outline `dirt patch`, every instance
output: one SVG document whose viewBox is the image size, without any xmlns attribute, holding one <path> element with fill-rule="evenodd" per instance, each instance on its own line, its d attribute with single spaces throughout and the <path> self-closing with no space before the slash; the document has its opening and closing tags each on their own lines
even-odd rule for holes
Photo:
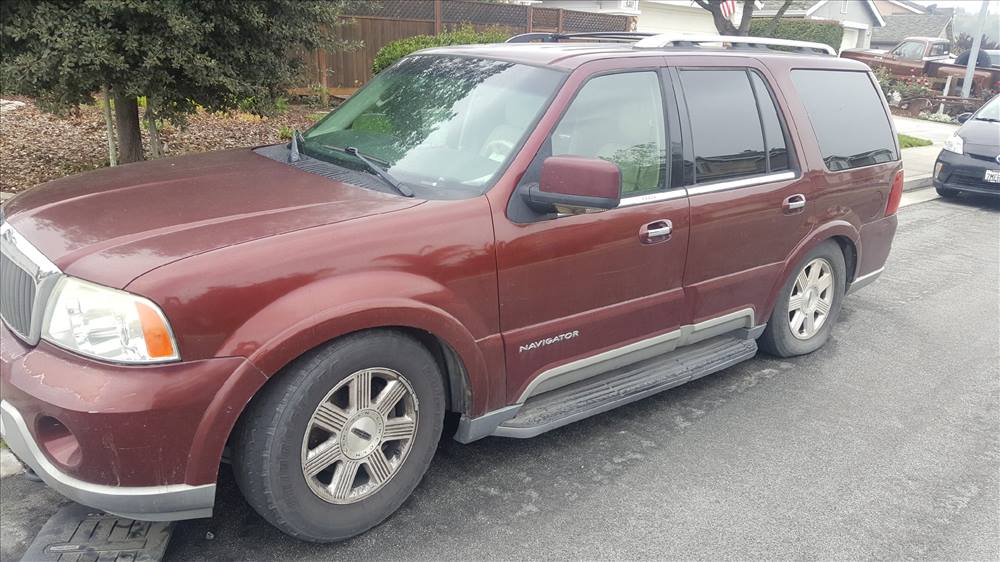
<svg viewBox="0 0 1000 562">
<path fill-rule="evenodd" d="M 60 116 L 40 111 L 29 97 L 12 97 L 7 99 L 25 102 L 23 106 L 0 113 L 0 191 L 20 192 L 40 183 L 75 173 L 107 166 L 107 140 L 103 115 L 99 106 L 84 106 L 72 114 Z M 202 111 L 189 117 L 186 127 L 182 128 L 166 123 L 161 133 L 167 157 L 186 153 L 251 146 L 281 142 L 280 131 L 298 128 L 303 131 L 324 111 L 321 107 L 306 105 L 291 105 L 283 114 L 265 118 L 243 113 L 212 114 Z"/>
</svg>

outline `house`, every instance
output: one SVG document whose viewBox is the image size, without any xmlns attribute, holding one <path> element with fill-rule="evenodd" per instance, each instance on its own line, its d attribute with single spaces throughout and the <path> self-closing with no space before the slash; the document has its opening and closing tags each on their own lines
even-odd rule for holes
<svg viewBox="0 0 1000 562">
<path fill-rule="evenodd" d="M 885 21 L 877 8 L 874 0 L 793 0 L 783 16 L 785 18 L 802 18 L 824 20 L 835 20 L 841 23 L 844 29 L 841 49 L 854 48 L 869 48 L 873 30 L 885 26 Z M 753 17 L 773 17 L 784 4 L 784 0 L 765 0 L 760 10 L 754 12 Z"/>
<path fill-rule="evenodd" d="M 953 16 L 949 14 L 901 14 L 884 16 L 886 23 L 884 27 L 874 30 L 871 41 L 871 47 L 877 49 L 888 49 L 894 46 L 907 37 L 924 37 L 954 39 L 952 28 Z"/>
<path fill-rule="evenodd" d="M 717 33 L 711 13 L 698 6 L 693 0 L 527 0 L 537 7 L 570 9 L 589 12 L 632 16 L 636 21 L 636 31 L 655 33 Z"/>
</svg>

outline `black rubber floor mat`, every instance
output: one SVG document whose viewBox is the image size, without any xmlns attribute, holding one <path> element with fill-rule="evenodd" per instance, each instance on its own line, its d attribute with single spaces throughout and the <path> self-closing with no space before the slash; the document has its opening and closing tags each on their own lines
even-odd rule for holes
<svg viewBox="0 0 1000 562">
<path fill-rule="evenodd" d="M 108 514 L 71 502 L 59 510 L 42 528 L 23 556 L 21 562 L 153 562 L 161 560 L 166 550 L 173 528 L 173 523 L 136 521 Z"/>
</svg>

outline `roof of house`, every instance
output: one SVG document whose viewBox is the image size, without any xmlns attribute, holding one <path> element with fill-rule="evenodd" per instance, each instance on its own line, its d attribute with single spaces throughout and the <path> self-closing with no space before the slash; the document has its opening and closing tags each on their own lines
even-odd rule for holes
<svg viewBox="0 0 1000 562">
<path fill-rule="evenodd" d="M 916 14 L 908 15 L 890 15 L 884 16 L 886 23 L 884 27 L 873 29 L 871 43 L 896 43 L 908 37 L 920 36 L 929 37 L 940 37 L 954 17 L 947 14 Z"/>
<path fill-rule="evenodd" d="M 792 0 L 782 17 L 807 17 L 812 16 L 814 12 L 827 3 L 830 0 Z M 783 5 L 785 0 L 764 0 L 759 3 L 761 7 L 753 12 L 752 17 L 769 17 L 774 16 Z M 872 0 L 867 0 L 865 3 L 874 19 L 880 25 L 885 25 L 883 17 L 878 9 L 874 4 Z"/>
<path fill-rule="evenodd" d="M 908 9 L 918 14 L 923 14 L 927 12 L 927 8 L 924 6 L 914 1 L 910 0 L 887 0 L 892 3 Z"/>
</svg>

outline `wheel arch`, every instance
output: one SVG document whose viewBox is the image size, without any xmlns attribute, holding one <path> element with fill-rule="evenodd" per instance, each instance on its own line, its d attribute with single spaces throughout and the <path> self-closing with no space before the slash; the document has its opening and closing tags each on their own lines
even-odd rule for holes
<svg viewBox="0 0 1000 562">
<path fill-rule="evenodd" d="M 854 279 L 857 266 L 860 262 L 859 231 L 854 225 L 846 221 L 840 220 L 827 223 L 814 230 L 809 237 L 801 241 L 789 254 L 785 261 L 780 274 L 776 278 L 769 293 L 769 297 L 760 318 L 770 318 L 779 295 L 789 275 L 804 256 L 818 246 L 828 241 L 835 242 L 844 255 L 847 272 L 846 289 Z"/>
</svg>

